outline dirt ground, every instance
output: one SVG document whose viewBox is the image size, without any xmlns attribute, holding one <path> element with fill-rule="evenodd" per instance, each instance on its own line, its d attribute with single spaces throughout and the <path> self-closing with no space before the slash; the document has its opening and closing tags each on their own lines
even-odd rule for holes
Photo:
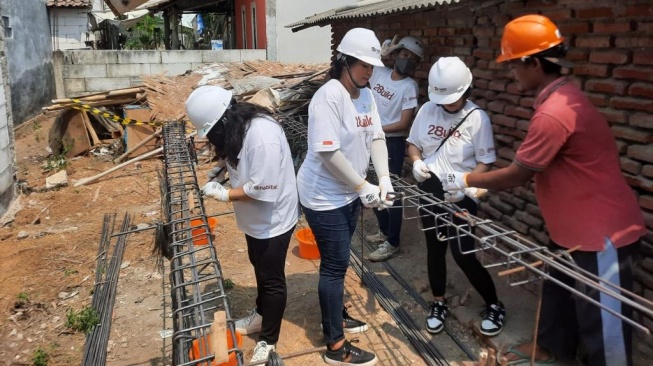
<svg viewBox="0 0 653 366">
<path fill-rule="evenodd" d="M 126 212 L 134 215 L 133 224 L 150 224 L 160 217 L 159 184 L 156 173 L 162 166 L 159 158 L 128 166 L 88 185 L 73 187 L 75 181 L 100 173 L 114 166 L 110 155 L 100 156 L 89 155 L 70 159 L 66 168 L 69 185 L 53 190 L 45 190 L 45 179 L 50 173 L 44 172 L 42 166 L 51 160 L 46 149 L 48 130 L 57 114 L 51 113 L 37 117 L 16 131 L 17 176 L 23 191 L 19 201 L 22 207 L 11 222 L 0 229 L 0 284 L 0 365 L 32 365 L 39 356 L 48 360 L 47 365 L 80 365 L 83 354 L 85 336 L 66 327 L 67 310 L 79 311 L 91 303 L 96 267 L 96 259 L 104 215 L 116 213 L 119 221 Z M 121 267 L 108 350 L 107 365 L 169 365 L 165 360 L 164 337 L 162 275 L 156 268 L 156 258 L 152 256 L 153 232 L 149 230 L 130 235 Z M 288 302 L 278 349 L 280 353 L 287 354 L 323 345 L 319 322 L 317 287 L 319 262 L 299 258 L 297 241 L 293 238 L 287 257 Z M 352 315 L 367 320 L 372 328 L 358 337 L 363 348 L 374 350 L 380 357 L 380 365 L 426 365 L 390 315 L 380 307 L 369 288 L 361 285 L 360 277 L 350 269 L 346 284 L 346 301 Z M 219 261 L 227 278 L 233 281 L 234 287 L 229 292 L 232 316 L 243 317 L 254 306 L 255 280 L 247 256 L 244 235 L 238 231 L 233 215 L 219 216 L 215 230 Z M 421 325 L 423 313 L 415 303 L 401 297 L 405 291 L 388 282 L 403 307 L 416 315 L 416 322 Z M 285 365 L 322 365 L 321 353 L 288 359 Z M 205 204 L 208 213 L 230 211 L 229 205 L 207 200 Z M 242 348 L 248 361 L 256 341 L 255 337 L 244 337 Z M 423 292 L 426 284 L 424 276 L 416 274 L 408 280 Z M 210 164 L 198 165 L 198 179 L 205 179 Z M 459 351 L 454 351 L 452 361 L 464 361 Z M 413 264 L 408 261 L 399 261 L 409 272 Z"/>
</svg>

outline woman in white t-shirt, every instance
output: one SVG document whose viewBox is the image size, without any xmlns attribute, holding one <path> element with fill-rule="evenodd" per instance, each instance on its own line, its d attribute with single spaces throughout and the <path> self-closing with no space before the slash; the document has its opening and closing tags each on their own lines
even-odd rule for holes
<svg viewBox="0 0 653 366">
<path fill-rule="evenodd" d="M 244 335 L 260 332 L 251 362 L 267 360 L 271 351 L 275 350 L 287 301 L 287 291 L 285 274 L 286 256 L 290 240 L 299 216 L 299 208 L 294 167 L 290 149 L 282 127 L 265 108 L 246 102 L 237 103 L 232 97 L 232 92 L 217 86 L 206 86 L 195 89 L 186 102 L 187 115 L 196 127 L 200 137 L 206 137 L 215 148 L 217 156 L 223 159 L 232 189 L 228 189 L 213 180 L 219 180 L 221 174 L 210 173 L 210 181 L 202 189 L 203 194 L 223 202 L 232 202 L 239 229 L 245 233 L 249 259 L 254 268 L 257 285 L 256 308 L 246 317 L 235 322 L 236 331 Z"/>
<path fill-rule="evenodd" d="M 345 339 L 344 333 L 357 333 L 367 330 L 367 323 L 351 318 L 343 308 L 344 279 L 349 263 L 351 241 L 356 225 L 361 203 L 368 208 L 392 206 L 392 202 L 386 202 L 386 194 L 393 191 L 388 172 L 388 156 L 381 123 L 371 91 L 366 87 L 374 66 L 383 66 L 380 57 L 380 44 L 371 29 L 355 28 L 347 32 L 337 49 L 338 53 L 329 74 L 332 79 L 323 85 L 314 95 L 309 106 L 308 135 L 308 151 L 297 177 L 299 197 L 307 221 L 315 237 L 321 256 L 318 292 L 322 317 L 322 327 L 327 346 L 324 362 L 334 365 L 374 365 L 377 361 L 376 355 L 358 348 Z M 371 158 L 379 179 L 379 186 L 374 186 L 364 179 Z"/>
<path fill-rule="evenodd" d="M 474 216 L 477 212 L 478 190 L 471 188 L 453 195 L 444 192 L 438 177 L 440 173 L 452 171 L 467 172 L 483 172 L 489 170 L 496 157 L 490 120 L 486 113 L 468 99 L 471 92 L 472 74 L 463 61 L 456 57 L 442 57 L 432 67 L 429 74 L 429 102 L 423 105 L 417 114 L 408 138 L 408 154 L 413 163 L 413 174 L 421 189 L 437 197 L 454 203 Z M 503 305 L 498 299 L 492 278 L 473 253 L 462 254 L 474 249 L 474 239 L 468 236 L 456 238 L 453 230 L 449 230 L 453 238 L 447 241 L 448 233 L 437 230 L 424 230 L 427 247 L 427 262 L 429 281 L 434 299 L 427 317 L 427 330 L 432 333 L 438 333 L 443 330 L 448 308 L 444 298 L 446 282 L 446 247 L 451 246 L 453 258 L 471 283 L 483 298 L 486 306 L 480 328 L 481 333 L 488 336 L 495 336 L 502 330 L 505 313 Z M 421 217 L 424 227 L 435 227 L 435 220 L 432 214 L 426 213 Z M 454 223 L 463 225 L 466 221 L 454 218 Z M 444 213 L 441 208 L 430 206 L 433 211 Z"/>
</svg>

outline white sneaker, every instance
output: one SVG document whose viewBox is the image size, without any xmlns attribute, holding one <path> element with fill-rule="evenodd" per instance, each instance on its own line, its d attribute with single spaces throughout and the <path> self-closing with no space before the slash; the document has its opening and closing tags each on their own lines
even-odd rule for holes
<svg viewBox="0 0 653 366">
<path fill-rule="evenodd" d="M 235 322 L 235 327 L 236 331 L 242 335 L 246 335 L 260 332 L 262 327 L 262 316 L 257 313 L 256 309 L 253 309 L 245 318 L 240 319 Z"/>
<path fill-rule="evenodd" d="M 384 261 L 391 258 L 399 253 L 399 247 L 395 247 L 391 245 L 388 241 L 385 241 L 381 244 L 380 244 L 377 250 L 369 254 L 368 259 L 373 262 Z"/>
<path fill-rule="evenodd" d="M 387 238 L 380 230 L 376 233 L 365 236 L 365 239 L 369 242 L 370 242 L 374 244 L 379 244 L 384 242 Z"/>
<path fill-rule="evenodd" d="M 275 345 L 269 345 L 264 341 L 260 341 L 255 345 L 253 356 L 250 362 L 251 363 L 262 361 L 267 361 L 271 352 L 275 350 Z"/>
</svg>

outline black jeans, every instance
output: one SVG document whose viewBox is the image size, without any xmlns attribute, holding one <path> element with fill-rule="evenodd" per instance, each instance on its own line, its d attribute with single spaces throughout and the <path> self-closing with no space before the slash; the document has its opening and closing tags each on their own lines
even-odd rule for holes
<svg viewBox="0 0 653 366">
<path fill-rule="evenodd" d="M 259 336 L 259 341 L 264 341 L 269 344 L 276 344 L 279 338 L 280 330 L 287 300 L 287 291 L 285 273 L 285 264 L 288 246 L 295 227 L 285 233 L 275 237 L 266 239 L 256 239 L 246 234 L 249 259 L 254 268 L 257 285 L 257 292 L 256 305 L 257 311 L 262 317 L 262 329 Z"/>
<path fill-rule="evenodd" d="M 487 305 L 496 304 L 498 300 L 494 283 L 490 275 L 477 259 L 475 253 L 462 254 L 462 251 L 468 251 L 474 248 L 474 239 L 468 236 L 460 237 L 460 246 L 458 240 L 452 239 L 447 243 L 440 241 L 437 237 L 436 230 L 428 230 L 424 232 L 426 238 L 427 254 L 427 264 L 429 280 L 433 296 L 438 297 L 444 296 L 446 285 L 446 255 L 447 247 L 450 246 L 454 260 L 464 273 L 472 285 L 481 296 Z M 418 185 L 420 189 L 438 198 L 443 199 L 444 193 L 441 182 L 432 174 L 429 179 Z M 477 215 L 477 203 L 466 195 L 463 200 L 455 203 L 459 208 L 466 209 L 471 215 Z M 424 228 L 435 227 L 435 218 L 431 214 L 420 212 L 421 215 L 427 215 L 421 219 Z M 445 211 L 434 206 L 428 206 L 428 210 L 437 213 L 444 213 Z M 465 220 L 454 218 L 454 224 L 464 224 Z M 447 237 L 455 235 L 455 229 L 450 229 Z"/>
<path fill-rule="evenodd" d="M 387 241 L 394 247 L 400 246 L 400 236 L 403 217 L 402 218 L 401 200 L 394 200 L 393 207 L 382 210 L 373 210 L 378 220 L 380 231 L 387 237 Z M 388 151 L 389 161 L 389 172 L 401 177 L 405 154 L 406 145 L 406 141 L 404 137 L 386 137 L 386 143 Z"/>
</svg>

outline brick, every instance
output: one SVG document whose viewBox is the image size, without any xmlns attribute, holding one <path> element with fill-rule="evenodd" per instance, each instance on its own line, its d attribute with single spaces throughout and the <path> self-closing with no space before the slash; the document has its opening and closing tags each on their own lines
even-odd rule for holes
<svg viewBox="0 0 653 366">
<path fill-rule="evenodd" d="M 623 124 L 628 122 L 628 112 L 621 110 L 616 110 L 609 108 L 599 108 L 600 113 L 601 112 L 608 122 L 613 123 L 618 123 Z"/>
<path fill-rule="evenodd" d="M 514 128 L 516 126 L 517 120 L 516 118 L 507 116 L 502 114 L 496 114 L 492 119 L 492 123 L 508 127 L 512 127 Z"/>
<path fill-rule="evenodd" d="M 519 210 L 524 210 L 526 203 L 524 200 L 517 197 L 515 195 L 505 191 L 501 191 L 497 194 L 499 194 L 500 199 L 504 202 L 508 203 L 515 207 Z"/>
<path fill-rule="evenodd" d="M 507 115 L 526 119 L 530 119 L 531 116 L 533 111 L 534 110 L 518 106 L 506 106 L 504 113 Z"/>
<path fill-rule="evenodd" d="M 633 59 L 632 63 L 634 64 L 641 65 L 653 65 L 653 49 L 649 49 L 647 50 L 637 50 L 633 51 Z"/>
<path fill-rule="evenodd" d="M 605 48 L 612 47 L 612 36 L 578 36 L 575 41 L 575 47 L 584 48 Z"/>
<path fill-rule="evenodd" d="M 533 104 L 535 100 L 535 98 L 533 97 L 522 97 L 520 100 L 520 101 L 519 105 L 523 107 L 530 108 L 532 109 L 533 108 Z"/>
<path fill-rule="evenodd" d="M 528 234 L 529 230 L 529 226 L 526 224 L 519 221 L 515 218 L 514 217 L 509 215 L 505 215 L 502 219 L 502 222 L 507 226 L 523 234 Z"/>
<path fill-rule="evenodd" d="M 481 202 L 479 206 L 481 211 L 488 215 L 491 219 L 496 220 L 500 220 L 503 215 L 500 211 L 491 206 L 490 204 L 485 202 Z"/>
<path fill-rule="evenodd" d="M 587 61 L 589 57 L 589 52 L 588 50 L 573 48 L 575 49 L 570 49 L 566 56 L 566 59 L 576 62 L 585 61 Z"/>
<path fill-rule="evenodd" d="M 638 200 L 639 204 L 642 208 L 647 208 L 645 209 L 653 210 L 653 195 L 641 195 Z M 648 270 L 653 271 L 653 267 Z M 650 259 L 653 261 L 653 259 L 649 258 Z"/>
<path fill-rule="evenodd" d="M 651 113 L 653 112 L 653 100 L 629 97 L 620 97 L 616 96 L 610 99 L 610 106 L 614 108 L 621 109 L 628 109 L 648 112 Z"/>
<path fill-rule="evenodd" d="M 491 90 L 502 91 L 506 91 L 506 86 L 508 85 L 509 81 L 505 79 L 494 79 L 496 80 L 491 80 L 489 84 L 489 89 Z"/>
<path fill-rule="evenodd" d="M 650 143 L 653 139 L 653 134 L 647 131 L 636 129 L 626 126 L 618 126 L 616 125 L 611 127 L 612 132 L 615 137 L 630 141 L 641 143 Z"/>
<path fill-rule="evenodd" d="M 633 176 L 625 173 L 624 177 L 627 183 L 631 186 L 637 188 L 639 188 L 648 192 L 653 192 L 653 180 L 648 179 L 640 176 Z"/>
<path fill-rule="evenodd" d="M 598 107 L 604 107 L 608 105 L 608 99 L 607 95 L 603 94 L 591 93 L 585 93 L 590 102 L 594 105 Z"/>
<path fill-rule="evenodd" d="M 573 18 L 573 13 L 572 9 L 567 8 L 565 9 L 559 9 L 548 11 L 541 12 L 542 14 L 550 19 L 554 22 L 561 21 L 565 21 Z M 533 7 L 532 1 L 529 1 L 528 7 Z M 558 28 L 563 28 L 560 26 L 566 22 L 561 22 L 561 23 Z M 564 35 L 568 33 L 563 32 Z"/>
<path fill-rule="evenodd" d="M 617 36 L 614 41 L 614 45 L 619 48 L 636 48 L 653 47 L 653 38 L 649 35 L 644 36 Z"/>
<path fill-rule="evenodd" d="M 643 176 L 653 178 L 653 165 L 644 165 L 642 169 L 641 173 Z"/>
<path fill-rule="evenodd" d="M 523 131 L 527 131 L 530 125 L 530 120 L 519 120 L 516 125 L 516 128 L 519 130 Z"/>
<path fill-rule="evenodd" d="M 578 64 L 574 69 L 574 74 L 578 76 L 585 75 L 595 77 L 609 77 L 609 69 L 608 65 L 602 64 L 596 64 L 586 63 L 584 64 Z"/>
<path fill-rule="evenodd" d="M 607 93 L 614 94 L 625 95 L 627 90 L 630 83 L 625 81 L 609 79 L 593 79 L 587 81 L 584 88 L 585 90 L 593 92 Z"/>
<path fill-rule="evenodd" d="M 642 166 L 642 164 L 626 157 L 621 157 L 620 159 L 621 169 L 626 172 L 636 175 L 640 174 Z"/>
<path fill-rule="evenodd" d="M 653 32 L 653 22 L 641 22 L 637 24 L 637 31 L 642 32 L 646 34 L 649 34 Z"/>
<path fill-rule="evenodd" d="M 644 4 L 632 5 L 627 8 L 625 15 L 630 17 L 631 16 L 639 17 L 648 16 L 653 16 L 653 5 L 649 3 L 648 4 Z"/>
<path fill-rule="evenodd" d="M 497 156 L 498 156 L 507 160 L 514 160 L 515 153 L 513 149 L 512 148 L 504 147 L 503 148 L 499 148 L 497 151 Z"/>
<path fill-rule="evenodd" d="M 531 229 L 530 231 L 529 229 L 529 235 L 534 238 L 537 242 L 543 245 L 545 245 L 549 243 L 550 239 L 547 233 L 535 229 Z"/>
<path fill-rule="evenodd" d="M 631 21 L 613 21 L 611 22 L 597 22 L 593 23 L 593 32 L 596 33 L 610 33 L 610 34 L 627 32 L 635 30 L 635 23 Z"/>
<path fill-rule="evenodd" d="M 527 212 L 533 216 L 540 217 L 541 217 L 541 212 L 539 208 L 540 207 L 533 203 L 530 203 L 526 205 L 526 212 Z"/>
<path fill-rule="evenodd" d="M 625 64 L 629 62 L 630 56 L 630 52 L 623 50 L 603 50 L 601 51 L 592 51 L 589 56 L 589 61 L 593 63 L 604 64 Z"/>
<path fill-rule="evenodd" d="M 626 154 L 627 150 L 629 146 L 626 142 L 618 140 L 615 141 L 617 148 L 617 150 L 620 155 Z"/>
<path fill-rule="evenodd" d="M 510 215 L 514 213 L 514 208 L 510 205 L 506 203 L 502 202 L 502 200 L 497 196 L 493 195 L 489 200 L 490 205 L 505 214 Z"/>
<path fill-rule="evenodd" d="M 649 98 L 653 99 L 653 83 L 639 82 L 633 82 L 628 89 L 628 94 L 632 96 L 640 96 Z"/>
<path fill-rule="evenodd" d="M 531 215 L 526 212 L 522 211 L 520 211 L 515 214 L 515 216 L 518 220 L 523 222 L 527 224 L 532 228 L 530 229 L 539 229 L 541 228 L 543 224 L 543 220 L 540 218 Z"/>
<path fill-rule="evenodd" d="M 499 93 L 496 98 L 500 100 L 503 100 L 513 105 L 519 105 L 520 101 L 523 98 L 519 95 L 517 95 L 505 93 Z"/>
<path fill-rule="evenodd" d="M 496 50 L 491 49 L 487 48 L 481 48 L 479 47 L 472 52 L 472 55 L 481 59 L 491 59 L 495 58 L 495 54 Z"/>
<path fill-rule="evenodd" d="M 576 34 L 585 34 L 590 33 L 590 23 L 586 21 L 572 21 L 570 22 L 560 22 L 558 25 L 560 31 L 563 36 L 571 35 Z"/>
<path fill-rule="evenodd" d="M 515 141 L 515 137 L 511 136 L 501 135 L 495 135 L 494 137 L 497 142 L 502 143 L 508 145 L 512 145 Z M 504 116 L 502 115 L 497 115 L 493 117 L 493 119 L 500 116 Z"/>
<path fill-rule="evenodd" d="M 635 113 L 631 115 L 629 120 L 629 124 L 633 126 L 641 127 L 653 130 L 653 115 L 644 113 Z"/>
<path fill-rule="evenodd" d="M 576 18 L 594 18 L 609 17 L 613 17 L 614 15 L 612 8 L 608 7 L 593 7 L 595 8 L 581 9 L 576 9 Z"/>
<path fill-rule="evenodd" d="M 653 68 L 649 67 L 645 67 L 632 65 L 628 65 L 626 66 L 622 66 L 616 67 L 613 71 L 613 77 L 618 78 L 632 79 L 636 79 L 645 81 L 649 81 L 653 80 Z"/>
<path fill-rule="evenodd" d="M 484 79 L 491 80 L 496 79 L 496 73 L 490 70 L 486 70 L 478 68 L 474 68 L 473 70 L 472 68 L 472 74 L 475 79 Z"/>
<path fill-rule="evenodd" d="M 503 113 L 507 103 L 503 101 L 494 100 L 496 101 L 489 102 L 488 105 L 488 109 L 491 111 L 498 113 Z"/>
<path fill-rule="evenodd" d="M 650 163 L 653 163 L 653 145 L 630 145 L 627 150 L 627 156 L 634 159 L 639 160 Z"/>
</svg>

